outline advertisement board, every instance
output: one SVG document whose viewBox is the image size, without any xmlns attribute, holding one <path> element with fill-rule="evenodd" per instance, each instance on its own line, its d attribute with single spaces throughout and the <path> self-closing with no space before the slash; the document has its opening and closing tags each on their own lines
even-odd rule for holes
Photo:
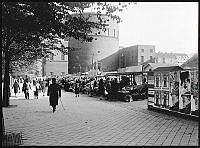
<svg viewBox="0 0 200 148">
<path fill-rule="evenodd" d="M 198 76 L 198 72 L 197 70 L 193 70 L 192 72 L 191 70 L 191 113 L 195 115 L 199 116 L 199 89 Z"/>
<path fill-rule="evenodd" d="M 160 107 L 161 103 L 161 91 L 159 90 L 154 90 L 154 105 L 155 105 Z"/>
<path fill-rule="evenodd" d="M 169 101 L 169 106 L 171 110 L 175 110 L 178 111 L 179 109 L 179 72 L 175 71 L 174 72 L 170 72 L 169 79 L 170 90 Z"/>
<path fill-rule="evenodd" d="M 161 103 L 162 107 L 167 108 L 169 107 L 169 91 L 161 91 Z"/>
<path fill-rule="evenodd" d="M 179 88 L 179 110 L 184 113 L 189 114 L 190 114 L 191 110 L 191 80 L 190 71 L 188 70 L 184 71 L 180 71 Z"/>
</svg>

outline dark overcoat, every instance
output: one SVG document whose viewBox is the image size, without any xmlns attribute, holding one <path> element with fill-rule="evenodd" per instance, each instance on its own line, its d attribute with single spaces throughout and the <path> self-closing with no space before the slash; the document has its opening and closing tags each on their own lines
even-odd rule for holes
<svg viewBox="0 0 200 148">
<path fill-rule="evenodd" d="M 79 84 L 79 83 L 75 83 L 75 94 L 79 94 L 79 89 L 80 91 Z"/>
<path fill-rule="evenodd" d="M 59 85 L 57 84 L 51 84 L 48 88 L 47 95 L 49 96 L 49 100 L 50 106 L 54 106 L 58 105 L 58 98 L 61 97 L 61 89 Z"/>
</svg>

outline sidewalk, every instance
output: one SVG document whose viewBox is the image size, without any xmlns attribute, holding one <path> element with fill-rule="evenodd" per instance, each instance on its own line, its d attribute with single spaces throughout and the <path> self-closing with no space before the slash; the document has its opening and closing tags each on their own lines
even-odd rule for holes
<svg viewBox="0 0 200 148">
<path fill-rule="evenodd" d="M 10 101 L 11 107 L 3 108 L 5 127 L 6 131 L 19 132 L 23 132 L 23 146 L 50 146 L 54 145 L 59 146 L 84 145 L 92 145 L 96 146 L 103 145 L 116 146 L 114 145 L 134 146 L 139 145 L 152 146 L 177 146 L 175 145 L 184 146 L 198 146 L 198 122 L 151 111 L 147 110 L 147 104 L 146 100 L 130 102 L 112 102 L 101 100 L 97 98 L 89 97 L 86 95 L 81 95 L 77 97 L 72 93 L 62 91 L 62 101 L 64 108 L 62 106 L 60 102 L 55 113 L 53 113 L 48 101 L 48 97 L 46 96 L 39 95 L 39 99 L 33 99 L 33 95 L 30 95 L 30 100 L 24 99 L 24 94 L 19 95 L 17 98 L 11 97 Z"/>
</svg>

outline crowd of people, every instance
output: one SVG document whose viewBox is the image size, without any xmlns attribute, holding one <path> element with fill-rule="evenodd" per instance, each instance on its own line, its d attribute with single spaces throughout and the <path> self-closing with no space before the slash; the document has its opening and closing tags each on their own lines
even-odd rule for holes
<svg viewBox="0 0 200 148">
<path fill-rule="evenodd" d="M 31 81 L 30 79 L 25 79 L 21 78 L 19 79 L 15 79 L 15 80 L 12 87 L 12 88 L 14 92 L 16 98 L 17 96 L 17 94 L 22 92 L 23 94 L 24 92 L 25 98 L 25 99 L 29 99 L 30 98 L 29 96 L 30 90 L 32 90 L 34 94 L 34 98 L 37 99 L 38 99 L 38 94 L 41 93 L 42 93 L 44 97 L 46 95 L 46 91 L 49 85 L 50 81 L 50 79 L 38 79 L 36 78 Z"/>
<path fill-rule="evenodd" d="M 136 93 L 137 91 L 138 95 L 146 94 L 147 96 L 148 86 L 144 77 L 143 82 L 141 86 L 137 86 L 137 84 L 135 81 L 131 83 L 128 77 L 122 77 L 121 81 L 117 78 L 109 78 L 111 77 L 104 78 L 106 77 L 100 78 L 96 78 L 98 77 L 92 78 L 84 77 L 80 78 L 76 77 L 72 79 L 67 78 L 63 78 L 59 80 L 59 82 L 61 86 L 65 91 L 69 92 L 73 92 L 75 93 L 75 97 L 79 97 L 79 93 L 83 94 L 87 94 L 90 96 L 99 96 L 101 100 L 102 99 L 112 100 L 119 94 L 116 92 L 128 89 L 133 92 Z"/>
<path fill-rule="evenodd" d="M 147 93 L 148 89 L 148 88 L 145 77 L 143 80 L 143 84 L 142 87 L 138 87 L 136 82 L 135 81 L 131 83 L 128 77 L 122 77 L 120 81 L 118 78 L 103 77 L 101 78 L 95 77 L 96 78 L 82 77 L 76 77 L 72 78 L 64 78 L 58 79 L 54 78 L 42 79 L 38 79 L 36 78 L 32 80 L 28 79 L 16 79 L 12 87 L 14 91 L 15 95 L 15 97 L 17 97 L 17 93 L 20 93 L 20 90 L 24 93 L 25 99 L 30 99 L 29 95 L 31 89 L 34 95 L 34 99 L 38 99 L 38 97 L 39 93 L 44 96 L 49 96 L 49 102 L 53 109 L 54 113 L 56 109 L 56 105 L 58 105 L 58 100 L 61 96 L 61 89 L 62 89 L 68 92 L 72 92 L 75 93 L 75 97 L 79 97 L 79 94 L 87 94 L 90 96 L 99 96 L 101 101 L 103 99 L 107 100 L 111 100 L 115 99 L 118 95 L 118 91 L 128 90 L 133 93 L 139 93 L 137 94 Z"/>
</svg>

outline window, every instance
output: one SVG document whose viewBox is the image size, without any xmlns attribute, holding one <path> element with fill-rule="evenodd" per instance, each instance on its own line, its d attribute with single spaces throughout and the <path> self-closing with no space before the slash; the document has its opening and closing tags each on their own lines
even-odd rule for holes
<svg viewBox="0 0 200 148">
<path fill-rule="evenodd" d="M 144 62 L 144 56 L 141 56 L 141 62 Z"/>
<path fill-rule="evenodd" d="M 65 60 L 65 54 L 61 52 L 61 60 Z"/>
<path fill-rule="evenodd" d="M 114 30 L 114 38 L 115 36 L 115 28 Z"/>
<path fill-rule="evenodd" d="M 144 53 L 144 49 L 141 49 L 141 52 Z"/>
<path fill-rule="evenodd" d="M 150 49 L 151 54 L 153 51 L 153 49 Z"/>
</svg>

